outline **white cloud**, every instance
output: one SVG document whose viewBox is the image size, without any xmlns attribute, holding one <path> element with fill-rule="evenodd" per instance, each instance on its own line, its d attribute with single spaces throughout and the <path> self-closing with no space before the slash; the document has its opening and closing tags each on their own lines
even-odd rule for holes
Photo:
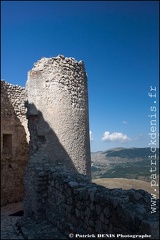
<svg viewBox="0 0 160 240">
<path fill-rule="evenodd" d="M 90 137 L 90 141 L 93 141 L 93 136 L 92 131 L 89 131 Z"/>
<path fill-rule="evenodd" d="M 123 124 L 128 124 L 128 122 L 127 121 L 123 121 Z"/>
<path fill-rule="evenodd" d="M 126 135 L 122 133 L 116 132 L 111 133 L 108 131 L 106 131 L 106 133 L 105 131 L 101 140 L 104 141 L 117 141 L 121 142 L 130 141 L 131 139 Z"/>
</svg>

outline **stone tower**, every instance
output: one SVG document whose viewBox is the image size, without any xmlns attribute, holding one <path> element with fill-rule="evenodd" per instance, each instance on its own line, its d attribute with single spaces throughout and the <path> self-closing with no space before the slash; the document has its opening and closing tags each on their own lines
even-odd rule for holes
<svg viewBox="0 0 160 240">
<path fill-rule="evenodd" d="M 56 57 L 52 58 L 43 58 L 37 62 L 28 74 L 28 79 L 26 85 L 28 92 L 28 101 L 27 106 L 28 110 L 27 115 L 30 134 L 30 158 L 29 163 L 53 163 L 62 165 L 63 164 L 66 169 L 73 172 L 78 172 L 87 175 L 90 179 L 91 173 L 90 145 L 89 136 L 88 98 L 87 79 L 84 64 L 81 60 L 79 62 L 72 58 L 66 58 L 60 54 Z"/>
</svg>

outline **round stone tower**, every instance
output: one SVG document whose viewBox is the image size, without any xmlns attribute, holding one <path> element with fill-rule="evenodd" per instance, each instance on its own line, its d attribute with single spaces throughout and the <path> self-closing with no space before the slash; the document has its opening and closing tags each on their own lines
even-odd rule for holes
<svg viewBox="0 0 160 240">
<path fill-rule="evenodd" d="M 30 134 L 30 162 L 42 163 L 50 163 L 63 164 L 67 170 L 81 173 L 86 175 L 91 176 L 91 165 L 90 150 L 89 129 L 88 104 L 88 98 L 87 77 L 83 61 L 77 61 L 73 58 L 66 58 L 59 54 L 57 57 L 47 58 L 43 58 L 37 62 L 28 74 L 28 79 L 26 85 L 28 92 L 28 110 L 27 114 L 28 118 L 28 123 Z"/>
</svg>

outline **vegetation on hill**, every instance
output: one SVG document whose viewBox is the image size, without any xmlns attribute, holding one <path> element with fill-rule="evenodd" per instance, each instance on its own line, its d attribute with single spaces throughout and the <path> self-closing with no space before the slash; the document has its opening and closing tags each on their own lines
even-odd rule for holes
<svg viewBox="0 0 160 240">
<path fill-rule="evenodd" d="M 150 171 L 152 167 L 156 167 L 156 182 L 159 183 L 159 149 L 156 150 L 156 165 L 151 165 L 151 161 L 149 156 L 153 154 L 149 148 L 116 148 L 114 149 L 110 149 L 106 151 L 93 153 L 91 155 L 92 164 L 91 168 L 92 174 L 92 181 L 100 185 L 104 186 L 108 188 L 115 188 L 130 189 L 132 188 L 137 189 L 141 189 L 145 190 L 150 193 L 153 193 L 153 187 L 151 187 L 151 176 L 152 172 Z M 159 192 L 157 188 L 156 195 L 159 199 Z"/>
<path fill-rule="evenodd" d="M 91 171 L 92 169 L 92 179 L 103 178 L 118 178 L 137 179 L 149 182 L 150 180 L 151 182 L 151 171 L 150 171 L 153 166 L 151 163 L 149 156 L 152 155 L 150 148 L 118 148 L 114 149 L 110 149 L 104 152 L 93 153 L 91 154 L 92 164 Z M 156 154 L 157 154 L 156 165 L 157 170 L 156 172 L 158 178 L 159 162 L 159 149 L 157 149 Z"/>
</svg>

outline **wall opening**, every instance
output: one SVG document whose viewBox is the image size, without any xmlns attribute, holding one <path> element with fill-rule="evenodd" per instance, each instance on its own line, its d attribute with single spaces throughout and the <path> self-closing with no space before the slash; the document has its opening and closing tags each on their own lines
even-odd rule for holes
<svg viewBox="0 0 160 240">
<path fill-rule="evenodd" d="M 12 134 L 3 134 L 3 154 L 12 154 Z"/>
</svg>

